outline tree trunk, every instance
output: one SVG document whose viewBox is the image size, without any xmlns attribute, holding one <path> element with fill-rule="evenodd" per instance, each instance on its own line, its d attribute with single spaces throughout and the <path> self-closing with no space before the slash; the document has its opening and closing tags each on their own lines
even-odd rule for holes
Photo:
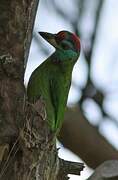
<svg viewBox="0 0 118 180">
<path fill-rule="evenodd" d="M 70 171 L 70 173 L 79 174 L 83 168 L 83 164 L 76 163 L 72 163 L 62 160 L 58 158 L 55 143 L 55 135 L 51 133 L 47 125 L 46 120 L 44 103 L 40 99 L 34 104 L 29 104 L 26 97 L 25 93 L 24 82 L 24 73 L 26 65 L 30 45 L 33 26 L 37 8 L 38 4 L 38 0 L 29 0 L 25 1 L 13 0 L 8 1 L 6 0 L 1 0 L 0 5 L 0 43 L 1 41 L 0 48 L 0 180 L 34 180 L 32 179 L 41 180 L 59 180 L 68 179 L 67 175 Z"/>
</svg>

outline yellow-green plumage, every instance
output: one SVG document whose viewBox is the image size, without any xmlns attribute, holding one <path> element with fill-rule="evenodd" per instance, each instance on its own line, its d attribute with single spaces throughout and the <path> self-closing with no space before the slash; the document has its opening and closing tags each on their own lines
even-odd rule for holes
<svg viewBox="0 0 118 180">
<path fill-rule="evenodd" d="M 63 121 L 64 112 L 66 107 L 69 90 L 71 82 L 71 78 L 72 72 L 73 67 L 78 58 L 79 54 L 75 52 L 71 49 L 61 49 L 58 47 L 55 52 L 54 54 L 53 54 L 45 61 L 35 69 L 31 76 L 28 84 L 27 91 L 28 101 L 32 103 L 36 102 L 40 97 L 44 100 L 46 108 L 47 117 L 47 121 L 52 131 L 58 131 L 60 128 Z"/>
</svg>

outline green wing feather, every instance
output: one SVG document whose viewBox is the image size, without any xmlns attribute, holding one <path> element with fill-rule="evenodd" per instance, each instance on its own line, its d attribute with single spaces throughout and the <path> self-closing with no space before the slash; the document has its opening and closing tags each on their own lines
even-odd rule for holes
<svg viewBox="0 0 118 180">
<path fill-rule="evenodd" d="M 59 103 L 59 93 L 60 95 L 59 91 L 58 84 L 54 78 L 49 81 L 50 87 L 50 94 L 53 107 L 54 108 L 55 120 L 52 125 L 54 127 L 51 127 L 55 129 L 58 117 Z"/>
<path fill-rule="evenodd" d="M 54 117 L 55 121 L 52 124 L 52 128 L 55 129 L 59 129 L 61 126 L 63 121 L 64 115 L 65 110 L 68 96 L 68 94 L 70 86 L 70 82 L 66 83 L 66 81 L 64 81 L 64 77 L 63 74 L 60 74 L 60 77 L 59 75 L 57 79 L 56 77 L 51 78 L 49 83 L 50 85 L 50 95 L 52 103 L 54 109 L 55 119 Z"/>
</svg>

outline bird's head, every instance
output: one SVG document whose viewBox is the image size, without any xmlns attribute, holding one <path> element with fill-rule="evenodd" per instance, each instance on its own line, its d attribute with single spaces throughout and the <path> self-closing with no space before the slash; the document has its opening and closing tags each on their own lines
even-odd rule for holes
<svg viewBox="0 0 118 180">
<path fill-rule="evenodd" d="M 40 35 L 46 40 L 54 47 L 57 49 L 62 50 L 71 50 L 77 53 L 78 55 L 80 52 L 80 41 L 79 37 L 72 33 L 67 31 L 61 31 L 56 34 L 49 33 L 45 32 L 39 32 Z"/>
</svg>

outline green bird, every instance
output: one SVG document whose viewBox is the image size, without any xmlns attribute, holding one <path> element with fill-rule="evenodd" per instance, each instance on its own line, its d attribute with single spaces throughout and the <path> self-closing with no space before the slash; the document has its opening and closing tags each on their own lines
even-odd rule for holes
<svg viewBox="0 0 118 180">
<path fill-rule="evenodd" d="M 53 54 L 49 57 L 40 65 L 34 70 L 29 80 L 27 91 L 28 100 L 31 104 L 35 102 L 40 98 L 44 99 L 46 111 L 47 117 L 47 121 L 49 125 L 49 126 L 53 132 L 58 132 L 62 124 L 68 96 L 71 83 L 72 70 L 80 54 L 80 39 L 74 34 L 70 32 L 66 31 L 61 31 L 56 34 L 53 34 L 45 32 L 39 32 L 40 35 L 53 46 L 56 50 Z"/>
</svg>

